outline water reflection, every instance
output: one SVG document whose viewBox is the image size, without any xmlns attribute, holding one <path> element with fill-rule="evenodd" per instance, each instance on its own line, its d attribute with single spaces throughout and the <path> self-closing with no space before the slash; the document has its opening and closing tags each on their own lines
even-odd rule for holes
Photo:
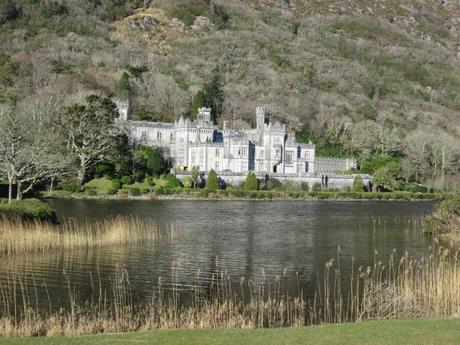
<svg viewBox="0 0 460 345">
<path fill-rule="evenodd" d="M 63 220 L 73 218 L 84 221 L 95 221 L 105 217 L 124 215 L 152 218 L 161 224 L 175 223 L 182 235 L 175 241 L 156 244 L 150 243 L 124 247 L 120 246 L 77 250 L 53 253 L 42 253 L 1 258 L 0 281 L 5 281 L 12 271 L 26 277 L 26 284 L 32 286 L 45 282 L 54 304 L 65 303 L 68 297 L 67 281 L 72 282 L 72 286 L 83 300 L 89 296 L 94 288 L 110 289 L 115 269 L 126 269 L 129 273 L 132 288 L 139 299 L 149 298 L 153 290 L 157 286 L 159 277 L 163 277 L 165 289 L 171 287 L 170 279 L 173 266 L 178 285 L 181 290 L 191 289 L 200 270 L 200 280 L 205 282 L 217 271 L 222 271 L 233 277 L 232 283 L 237 287 L 241 277 L 254 280 L 256 284 L 264 278 L 271 280 L 284 275 L 288 289 L 295 289 L 297 274 L 306 295 L 312 295 L 316 282 L 316 273 L 322 271 L 326 261 L 335 256 L 339 245 L 345 273 L 350 266 L 351 258 L 355 257 L 358 264 L 366 265 L 373 261 L 375 248 L 384 261 L 395 247 L 399 255 L 407 250 L 415 254 L 425 249 L 429 241 L 423 237 L 414 219 L 431 211 L 433 204 L 429 202 L 264 202 L 243 201 L 239 202 L 177 201 L 98 201 L 60 200 L 49 202 Z M 39 299 L 45 299 L 44 291 L 39 291 Z"/>
</svg>

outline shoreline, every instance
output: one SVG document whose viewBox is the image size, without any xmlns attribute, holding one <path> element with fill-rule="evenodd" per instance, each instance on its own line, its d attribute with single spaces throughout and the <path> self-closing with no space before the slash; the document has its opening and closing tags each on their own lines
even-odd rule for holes
<svg viewBox="0 0 460 345">
<path fill-rule="evenodd" d="M 151 193 L 139 196 L 121 195 L 99 195 L 93 196 L 82 194 L 78 194 L 44 195 L 40 197 L 46 200 L 101 200 L 152 201 L 159 200 L 196 201 L 346 201 L 350 202 L 355 201 L 433 201 L 443 200 L 444 196 L 440 194 L 417 193 L 403 192 L 375 193 L 330 192 L 290 192 L 295 195 L 289 195 L 289 193 L 274 191 L 264 191 L 246 192 L 246 196 L 234 196 L 229 193 L 207 191 L 190 193 L 182 192 L 178 193 L 172 189 L 171 194 L 159 194 Z"/>
</svg>

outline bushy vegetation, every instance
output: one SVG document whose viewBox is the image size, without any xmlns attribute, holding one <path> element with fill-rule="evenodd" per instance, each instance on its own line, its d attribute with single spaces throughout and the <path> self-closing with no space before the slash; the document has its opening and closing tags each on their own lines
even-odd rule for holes
<svg viewBox="0 0 460 345">
<path fill-rule="evenodd" d="M 45 203 L 37 199 L 26 199 L 28 200 L 15 201 L 11 203 L 8 203 L 4 200 L 0 200 L 0 218 L 4 218 L 12 220 L 29 221 L 40 221 L 56 223 L 57 221 L 56 213 Z"/>
<path fill-rule="evenodd" d="M 458 235 L 460 231 L 460 195 L 449 195 L 437 205 L 435 209 L 431 215 L 425 217 L 424 224 L 424 228 L 426 232 L 437 234 L 454 234 Z"/>
<path fill-rule="evenodd" d="M 217 175 L 214 169 L 211 169 L 208 174 L 208 179 L 206 183 L 206 189 L 209 190 L 216 190 L 220 189 L 219 183 L 218 180 Z"/>
</svg>

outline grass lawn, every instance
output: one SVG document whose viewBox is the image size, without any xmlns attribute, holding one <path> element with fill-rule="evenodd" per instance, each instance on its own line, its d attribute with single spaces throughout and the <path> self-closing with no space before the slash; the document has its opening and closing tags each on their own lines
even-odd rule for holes
<svg viewBox="0 0 460 345">
<path fill-rule="evenodd" d="M 97 178 L 90 181 L 83 186 L 86 187 L 93 188 L 97 193 L 98 194 L 108 194 L 109 190 L 112 189 L 112 181 L 108 179 L 105 177 L 100 177 L 102 178 Z"/>
<path fill-rule="evenodd" d="M 419 345 L 460 344 L 460 319 L 440 320 L 374 321 L 353 324 L 331 325 L 293 328 L 248 330 L 233 329 L 201 330 L 162 330 L 146 332 L 73 337 L 25 338 L 5 338 L 0 341 L 1 345 L 34 344 L 64 344 L 68 345 L 79 344 L 147 344 L 196 345 L 228 345 L 232 344 L 269 345 L 323 345 L 360 345 L 415 344 Z"/>
</svg>

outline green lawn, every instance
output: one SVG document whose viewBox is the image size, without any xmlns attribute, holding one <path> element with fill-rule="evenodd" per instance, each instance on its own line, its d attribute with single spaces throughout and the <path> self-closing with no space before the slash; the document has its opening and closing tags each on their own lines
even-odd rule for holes
<svg viewBox="0 0 460 345">
<path fill-rule="evenodd" d="M 5 338 L 0 340 L 1 345 L 34 344 L 64 344 L 68 345 L 79 344 L 151 344 L 192 345 L 228 345 L 232 344 L 265 345 L 294 345 L 298 344 L 307 345 L 344 345 L 348 344 L 355 345 L 384 345 L 391 344 L 400 345 L 415 344 L 419 345 L 460 344 L 460 319 L 448 319 L 450 320 L 388 321 L 371 321 L 362 323 L 305 327 L 294 328 L 247 330 L 232 329 L 214 330 L 161 330 L 149 332 L 72 337 L 28 338 Z"/>
<path fill-rule="evenodd" d="M 112 181 L 106 178 L 107 177 L 103 177 L 101 178 L 97 178 L 90 181 L 83 186 L 86 187 L 93 188 L 97 193 L 98 194 L 108 194 L 109 190 L 112 189 Z"/>
</svg>

